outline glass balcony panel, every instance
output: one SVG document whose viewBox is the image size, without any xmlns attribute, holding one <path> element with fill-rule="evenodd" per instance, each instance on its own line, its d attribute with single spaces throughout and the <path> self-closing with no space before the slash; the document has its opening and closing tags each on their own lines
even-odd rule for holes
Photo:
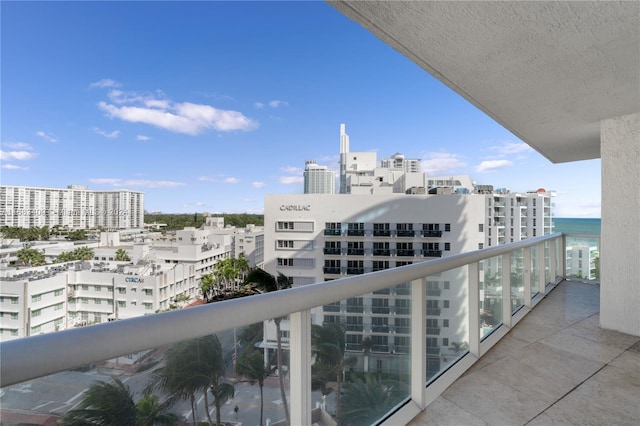
<svg viewBox="0 0 640 426">
<path fill-rule="evenodd" d="M 469 298 L 468 289 L 468 270 L 466 266 L 446 271 L 439 275 L 427 277 L 426 282 L 439 282 L 439 286 L 444 286 L 444 281 L 449 282 L 449 289 L 444 296 L 431 296 L 427 293 L 427 313 L 426 346 L 427 358 L 426 362 L 427 374 L 426 381 L 431 380 L 448 368 L 461 357 L 468 352 L 469 334 L 468 326 L 469 320 L 468 302 Z"/>
<path fill-rule="evenodd" d="M 594 234 L 593 237 L 567 237 L 566 242 L 566 276 L 569 278 L 580 279 L 584 281 L 590 281 L 595 283 L 599 282 L 600 276 L 600 269 L 599 248 L 600 242 L 598 234 Z"/>
<path fill-rule="evenodd" d="M 540 292 L 539 277 L 539 254 L 538 245 L 530 246 L 531 260 L 531 296 L 532 298 Z"/>
<path fill-rule="evenodd" d="M 524 306 L 524 249 L 520 249 L 510 253 L 510 258 L 511 266 L 510 271 L 511 299 L 511 303 L 512 313 L 514 313 Z"/>
<path fill-rule="evenodd" d="M 480 310 L 480 330 L 482 339 L 489 335 L 494 329 L 502 323 L 502 306 L 503 302 L 502 291 L 503 286 L 502 267 L 502 256 L 496 256 L 491 258 L 481 261 Z"/>
<path fill-rule="evenodd" d="M 550 267 L 552 260 L 550 257 L 550 242 L 545 240 L 544 245 L 544 254 L 545 276 L 545 285 L 549 285 L 552 282 L 551 275 Z"/>
<path fill-rule="evenodd" d="M 380 292 L 366 294 L 342 301 L 349 311 L 349 306 L 359 307 L 359 313 L 349 313 L 343 316 L 329 314 L 323 309 L 312 308 L 312 321 L 311 342 L 315 360 L 312 366 L 312 374 L 313 406 L 320 405 L 335 420 L 340 416 L 342 424 L 374 424 L 386 416 L 389 411 L 410 396 L 411 361 L 410 317 L 371 313 L 377 309 L 394 310 L 397 302 L 403 307 L 410 308 L 410 296 L 400 297 L 393 295 L 397 289 L 392 287 L 387 297 L 381 297 Z M 360 397 L 364 394 L 378 394 L 375 400 L 367 401 Z M 325 397 L 315 398 L 323 389 Z"/>
<path fill-rule="evenodd" d="M 260 424 L 260 387 L 256 378 L 269 371 L 269 380 L 274 384 L 263 388 L 263 423 L 268 418 L 275 422 L 285 422 L 285 416 L 281 396 L 277 356 L 277 328 L 273 320 L 238 328 L 164 347 L 155 348 L 94 363 L 25 382 L 2 388 L 3 425 L 9 418 L 5 419 L 5 410 L 15 417 L 9 424 L 54 424 L 63 417 L 67 420 L 76 419 L 74 424 L 102 424 L 116 425 L 133 424 L 136 408 L 151 403 L 164 403 L 171 395 L 183 395 L 187 398 L 178 398 L 161 413 L 171 415 L 174 420 L 171 424 L 216 424 L 217 410 L 222 424 L 237 424 L 234 406 L 242 407 L 237 417 L 245 424 Z M 289 327 L 285 317 L 280 323 L 282 378 L 288 377 Z M 103 418 L 101 423 L 95 418 L 87 422 L 79 421 L 79 410 L 87 399 L 85 392 L 90 389 L 97 394 L 92 407 Z M 211 391 L 211 385 L 222 390 L 233 388 L 235 392 L 234 400 L 222 398 L 216 400 Z M 288 403 L 290 393 L 288 379 L 282 382 Z M 321 392 L 313 392 L 313 400 L 322 401 Z M 108 412 L 118 409 L 114 417 L 108 417 Z M 192 393 L 194 397 L 194 408 L 190 401 Z M 145 390 L 149 390 L 149 396 L 145 396 Z"/>
</svg>

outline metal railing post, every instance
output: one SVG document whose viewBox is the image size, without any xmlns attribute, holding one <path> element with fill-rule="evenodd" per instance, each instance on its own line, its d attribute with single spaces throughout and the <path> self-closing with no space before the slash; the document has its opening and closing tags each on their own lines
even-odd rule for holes
<svg viewBox="0 0 640 426">
<path fill-rule="evenodd" d="M 511 301 L 511 257 L 511 253 L 502 254 L 501 259 L 502 297 L 502 322 L 505 326 L 510 327 L 512 326 L 511 316 L 512 312 Z"/>
<path fill-rule="evenodd" d="M 469 291 L 468 297 L 469 303 L 468 313 L 469 341 L 469 352 L 476 357 L 480 357 L 480 324 L 479 275 L 479 262 L 468 263 Z"/>
<path fill-rule="evenodd" d="M 427 374 L 425 361 L 427 356 L 426 350 L 426 278 L 411 281 L 411 386 L 411 398 L 422 410 L 425 406 L 426 380 Z"/>
<path fill-rule="evenodd" d="M 296 312 L 290 314 L 290 397 L 290 416 L 292 425 L 312 425 L 311 418 L 312 401 L 311 394 L 311 361 L 312 357 L 311 348 L 311 318 L 310 309 Z"/>
</svg>

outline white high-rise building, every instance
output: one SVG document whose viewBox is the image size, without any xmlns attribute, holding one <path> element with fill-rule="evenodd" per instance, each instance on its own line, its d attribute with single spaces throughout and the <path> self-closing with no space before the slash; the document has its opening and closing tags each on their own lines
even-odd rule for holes
<svg viewBox="0 0 640 426">
<path fill-rule="evenodd" d="M 375 153 L 353 153 L 348 151 L 348 137 L 341 125 L 341 165 L 347 195 L 269 195 L 265 197 L 265 269 L 273 274 L 282 273 L 290 279 L 294 287 L 387 269 L 484 248 L 551 232 L 551 194 L 545 191 L 513 194 L 505 190 L 494 191 L 490 185 L 476 187 L 466 175 L 435 180 L 443 191 L 427 191 L 427 177 L 418 171 L 399 154 L 382 163 L 383 167 L 368 167 L 375 162 Z M 369 338 L 372 346 L 369 356 L 359 356 L 356 368 L 367 371 L 396 372 L 404 370 L 410 345 L 409 326 L 410 289 L 408 284 L 386 292 L 369 294 L 312 310 L 313 321 L 318 324 L 338 322 L 345 326 L 347 349 L 354 355 L 363 354 L 363 341 Z M 427 279 L 427 331 L 428 370 L 437 372 L 441 365 L 452 360 L 450 345 L 469 341 L 466 331 L 450 329 L 448 324 L 456 316 L 467 314 L 459 310 L 467 303 L 467 287 L 463 285 L 465 271 L 455 270 Z M 495 294 L 496 278 L 501 270 L 497 262 L 486 262 L 481 273 L 481 306 L 488 312 L 501 313 L 502 300 L 497 300 Z M 274 329 L 267 324 L 265 332 L 267 348 L 273 339 Z M 493 321 L 488 316 L 483 323 L 483 334 L 491 333 Z"/>
<path fill-rule="evenodd" d="M 0 226 L 19 227 L 25 228 L 46 226 L 53 227 L 57 225 L 74 229 L 84 229 L 100 227 L 110 229 L 144 228 L 144 196 L 143 192 L 124 190 L 104 191 L 90 190 L 84 185 L 69 185 L 66 189 L 38 187 L 12 186 L 2 185 L 0 189 Z"/>
<path fill-rule="evenodd" d="M 322 166 L 317 164 L 316 161 L 311 160 L 305 162 L 304 179 L 304 194 L 335 194 L 335 173 L 333 170 L 329 170 L 327 166 Z"/>
</svg>

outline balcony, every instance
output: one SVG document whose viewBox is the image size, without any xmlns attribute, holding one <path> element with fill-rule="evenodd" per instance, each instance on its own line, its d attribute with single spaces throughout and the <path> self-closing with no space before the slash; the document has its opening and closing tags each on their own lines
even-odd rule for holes
<svg viewBox="0 0 640 426">
<path fill-rule="evenodd" d="M 562 423 L 562 419 L 583 423 L 632 423 L 640 417 L 637 406 L 638 358 L 640 354 L 640 338 L 602 330 L 598 326 L 598 287 L 580 282 L 560 282 L 563 276 L 564 236 L 556 234 L 392 270 L 201 306 L 0 343 L 2 386 L 17 390 L 24 389 L 28 380 L 72 368 L 216 333 L 228 337 L 233 329 L 288 315 L 290 334 L 287 344 L 290 359 L 288 399 L 293 424 L 310 424 L 312 406 L 319 396 L 313 392 L 303 373 L 310 370 L 311 308 L 322 307 L 325 312 L 339 311 L 339 302 L 410 283 L 411 292 L 410 305 L 390 308 L 409 317 L 411 326 L 396 326 L 418 341 L 405 349 L 411 360 L 406 385 L 413 381 L 420 393 L 407 392 L 403 404 L 389 406 L 388 424 L 405 424 L 408 417 L 421 425 L 424 420 L 417 406 L 427 406 L 429 416 L 441 415 L 451 423 L 483 423 L 534 424 Z M 464 334 L 448 347 L 433 345 L 423 318 L 436 308 L 427 308 L 426 279 L 439 274 L 452 274 L 460 280 L 451 283 L 468 295 L 442 312 L 457 312 L 463 307 L 469 315 L 450 317 L 449 327 Z M 481 310 L 480 265 L 485 273 L 494 265 L 505 265 L 512 255 L 522 259 L 532 273 L 525 274 L 517 285 L 522 287 L 523 306 L 513 313 L 511 303 L 497 304 L 491 324 L 485 324 L 486 310 Z M 37 414 L 42 412 L 40 390 L 57 377 L 29 382 L 30 394 L 3 390 L 3 410 L 7 410 L 18 401 L 34 401 L 26 408 Z M 499 283 L 504 299 L 512 298 L 510 279 Z M 391 353 L 389 345 L 377 343 L 371 352 Z M 346 303 L 348 312 L 363 312 L 363 305 Z M 362 351 L 362 343 L 347 343 L 346 349 Z M 60 406 L 78 393 L 76 388 L 70 396 L 61 395 Z M 488 392 L 497 397 L 478 400 L 477 396 Z M 573 400 L 578 412 L 568 411 Z M 47 363 L 40 362 L 43 353 L 47 353 Z M 452 351 L 453 343 L 458 343 L 459 352 Z M 213 319 L 225 317 L 224 324 Z"/>
<path fill-rule="evenodd" d="M 341 272 L 341 267 L 323 267 L 323 272 L 326 274 L 340 274 Z"/>
<path fill-rule="evenodd" d="M 395 252 L 397 256 L 412 257 L 414 256 L 415 252 L 413 249 L 399 249 Z"/>
<path fill-rule="evenodd" d="M 347 255 L 356 256 L 362 256 L 365 254 L 365 250 L 362 248 L 351 248 L 347 249 Z"/>
<path fill-rule="evenodd" d="M 341 248 L 326 248 L 326 246 L 323 250 L 323 253 L 326 255 L 341 255 Z"/>
<path fill-rule="evenodd" d="M 415 231 L 413 230 L 397 230 L 396 233 L 397 237 L 414 237 L 415 235 Z"/>
<path fill-rule="evenodd" d="M 391 231 L 389 230 L 378 230 L 374 229 L 373 232 L 373 236 L 376 237 L 387 237 L 391 236 Z"/>
<path fill-rule="evenodd" d="M 347 270 L 346 269 L 348 275 L 359 275 L 364 273 L 364 268 L 358 267 L 348 267 Z"/>
<path fill-rule="evenodd" d="M 434 237 L 438 238 L 442 237 L 442 235 L 443 231 L 435 230 L 423 230 L 422 233 L 423 237 Z"/>
<path fill-rule="evenodd" d="M 442 257 L 442 250 L 423 250 L 422 253 L 423 257 Z"/>
<path fill-rule="evenodd" d="M 373 255 L 376 256 L 390 256 L 391 252 L 390 249 L 373 249 Z"/>
<path fill-rule="evenodd" d="M 324 231 L 324 235 L 327 236 L 341 236 L 341 230 L 339 229 L 325 229 Z"/>
<path fill-rule="evenodd" d="M 363 236 L 365 235 L 365 231 L 364 230 L 350 229 L 348 230 L 347 231 L 347 235 L 350 236 Z"/>
</svg>

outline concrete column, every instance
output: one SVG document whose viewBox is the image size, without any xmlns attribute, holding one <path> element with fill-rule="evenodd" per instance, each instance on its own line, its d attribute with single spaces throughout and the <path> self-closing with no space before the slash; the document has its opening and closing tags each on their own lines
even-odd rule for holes
<svg viewBox="0 0 640 426">
<path fill-rule="evenodd" d="M 640 113 L 628 115 L 601 121 L 602 198 L 602 217 L 600 262 L 600 322 L 602 327 L 634 335 L 640 336 Z"/>
</svg>

